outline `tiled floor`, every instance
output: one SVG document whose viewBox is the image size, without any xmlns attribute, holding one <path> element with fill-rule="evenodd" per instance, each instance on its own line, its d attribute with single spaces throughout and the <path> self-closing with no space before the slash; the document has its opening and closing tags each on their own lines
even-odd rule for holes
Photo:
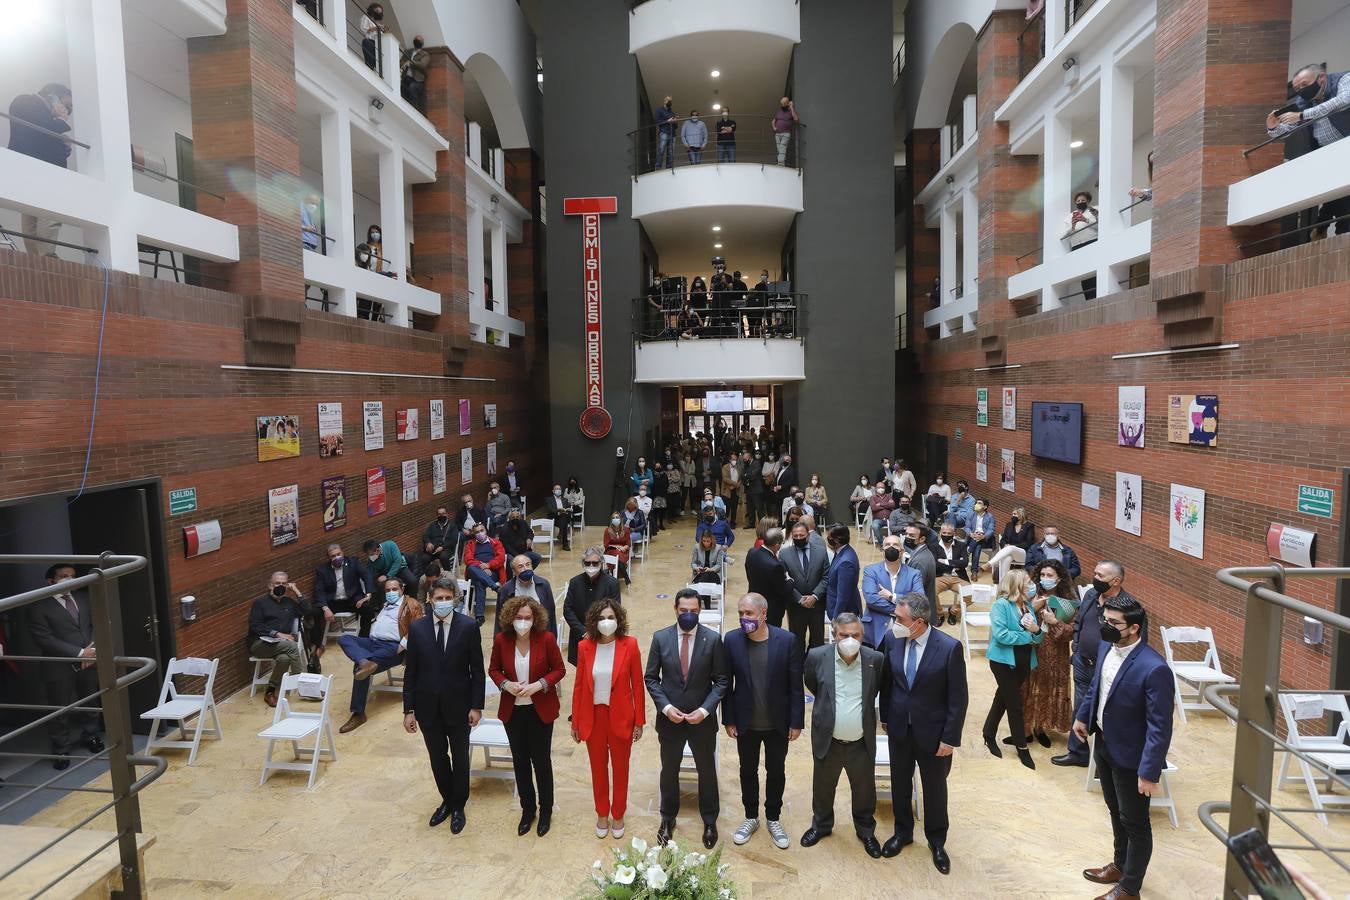
<svg viewBox="0 0 1350 900">
<path fill-rule="evenodd" d="M 204 744 L 195 767 L 187 768 L 185 752 L 170 751 L 171 768 L 142 798 L 143 825 L 158 838 L 146 856 L 150 891 L 159 896 L 323 896 L 573 897 L 595 859 L 616 843 L 596 840 L 585 750 L 572 743 L 562 720 L 555 730 L 553 759 L 557 783 L 557 811 L 548 837 L 515 837 L 518 810 L 508 780 L 474 779 L 465 832 L 453 837 L 447 825 L 428 830 L 426 820 L 438 803 L 420 737 L 402 733 L 400 703 L 387 693 L 372 696 L 367 726 L 338 738 L 338 762 L 325 764 L 314 792 L 304 791 L 304 775 L 281 773 L 260 788 L 257 783 L 265 745 L 254 736 L 271 720 L 261 694 L 250 700 L 246 691 L 222 703 L 224 742 Z M 745 848 L 732 846 L 729 836 L 741 819 L 735 743 L 721 738 L 720 767 L 724 855 L 744 896 L 820 897 L 836 890 L 863 897 L 1094 897 L 1097 892 L 1078 872 L 1110 859 L 1110 831 L 1100 794 L 1084 792 L 1084 770 L 1052 767 L 1048 758 L 1063 751 L 1062 737 L 1051 750 L 1032 749 L 1039 768 L 1029 772 L 1012 756 L 994 760 L 979 743 L 979 728 L 992 694 L 992 676 L 978 652 L 969 666 L 971 701 L 965 734 L 950 777 L 952 874 L 938 875 L 921 840 L 893 860 L 869 859 L 845 824 L 818 846 L 804 850 L 795 841 L 809 825 L 811 760 L 808 734 L 791 747 L 784 822 L 795 840 L 790 850 L 777 850 L 762 828 Z M 1170 758 L 1180 769 L 1172 779 L 1181 821 L 1173 830 L 1162 811 L 1154 812 L 1155 853 L 1144 892 L 1151 897 L 1214 898 L 1221 892 L 1224 849 L 1200 824 L 1194 811 L 1204 800 L 1228 798 L 1234 728 L 1214 712 L 1177 726 Z M 674 621 L 669 596 L 687 580 L 692 522 L 661 534 L 624 595 L 633 631 L 646 649 L 651 631 Z M 627 833 L 651 839 L 657 827 L 657 742 L 650 727 L 635 749 Z M 75 794 L 36 818 L 32 824 L 53 825 L 77 822 L 95 799 Z M 351 673 L 332 643 L 325 670 L 336 674 L 335 727 L 345 720 Z M 577 570 L 585 538 L 577 537 L 573 550 L 540 567 L 557 591 Z M 1299 861 L 1339 895 L 1349 887 L 1325 861 L 1304 855 Z M 687 793 L 676 839 L 696 843 L 699 837 L 695 797 Z M 730 593 L 745 589 L 742 561 L 754 534 L 738 530 Z M 889 836 L 894 820 L 888 803 L 878 808 L 878 836 Z M 836 815 L 847 824 L 847 786 L 841 783 Z M 1333 831 L 1312 821 L 1311 831 L 1326 840 Z M 860 548 L 864 564 L 877 560 L 875 549 Z M 1307 804 L 1301 792 L 1285 799 Z"/>
</svg>

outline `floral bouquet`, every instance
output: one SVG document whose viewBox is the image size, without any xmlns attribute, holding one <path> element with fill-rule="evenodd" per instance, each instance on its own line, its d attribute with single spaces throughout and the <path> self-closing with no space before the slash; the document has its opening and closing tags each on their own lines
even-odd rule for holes
<svg viewBox="0 0 1350 900">
<path fill-rule="evenodd" d="M 686 853 L 672 840 L 661 846 L 649 846 L 641 837 L 633 837 L 630 846 L 612 849 L 612 871 L 607 871 L 599 858 L 594 862 L 589 884 L 582 888 L 581 897 L 608 900 L 734 900 L 737 896 L 735 886 L 727 877 L 729 866 L 720 862 L 721 849 L 705 854 L 694 852 Z"/>
</svg>

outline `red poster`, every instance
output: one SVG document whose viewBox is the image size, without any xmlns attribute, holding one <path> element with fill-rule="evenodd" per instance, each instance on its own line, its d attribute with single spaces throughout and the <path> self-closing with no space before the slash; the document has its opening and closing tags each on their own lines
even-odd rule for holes
<svg viewBox="0 0 1350 900">
<path fill-rule="evenodd" d="M 387 508 L 386 495 L 386 484 L 385 471 L 383 467 L 376 467 L 367 469 L 367 510 L 368 516 L 374 516 L 385 513 Z"/>
<path fill-rule="evenodd" d="M 617 214 L 617 197 L 591 197 L 587 198 L 565 198 L 564 203 L 564 214 L 582 216 L 583 250 L 584 336 L 585 406 L 581 414 L 580 428 L 586 436 L 596 439 L 606 437 L 612 426 L 612 418 L 604 407 L 602 323 L 602 273 L 600 239 L 600 214 Z"/>
</svg>

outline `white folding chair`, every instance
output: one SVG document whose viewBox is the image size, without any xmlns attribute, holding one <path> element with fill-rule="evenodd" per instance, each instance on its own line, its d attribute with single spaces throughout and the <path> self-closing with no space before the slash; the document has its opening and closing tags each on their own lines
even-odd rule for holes
<svg viewBox="0 0 1350 900">
<path fill-rule="evenodd" d="M 1187 722 L 1186 710 L 1203 710 L 1214 709 L 1204 700 L 1202 692 L 1205 685 L 1219 683 L 1234 683 L 1235 677 L 1223 673 L 1212 629 L 1208 627 L 1178 626 L 1169 628 L 1164 626 L 1160 630 L 1166 661 L 1174 676 L 1176 707 L 1183 723 Z M 1175 658 L 1173 644 L 1201 644 L 1205 646 L 1203 658 L 1199 660 L 1180 660 Z"/>
<path fill-rule="evenodd" d="M 1014 563 L 1021 565 L 1025 565 L 1026 552 L 1023 548 L 1011 545 L 1007 545 L 994 555 L 998 558 L 998 566 L 994 583 L 998 585 Z"/>
<path fill-rule="evenodd" d="M 456 579 L 460 599 L 456 605 L 456 612 L 465 613 L 468 608 L 471 585 L 470 579 Z"/>
<path fill-rule="evenodd" d="M 568 643 L 568 634 L 569 628 L 564 613 L 569 584 L 564 584 L 561 594 L 555 597 L 556 624 L 558 630 L 557 643 L 565 656 Z"/>
<path fill-rule="evenodd" d="M 859 537 L 862 538 L 866 535 L 870 520 L 870 512 L 868 508 L 864 507 L 855 506 L 855 524 L 859 533 Z"/>
<path fill-rule="evenodd" d="M 319 761 L 322 757 L 335 762 L 337 758 L 329 712 L 332 689 L 332 676 L 301 673 L 297 675 L 286 674 L 283 678 L 272 725 L 259 733 L 258 737 L 268 742 L 259 786 L 265 783 L 273 771 L 297 771 L 309 773 L 307 789 L 313 789 L 316 780 Z M 292 691 L 308 697 L 320 694 L 321 702 L 319 712 L 298 712 L 292 707 Z M 294 756 L 293 761 L 278 761 L 273 759 L 274 749 L 278 741 L 291 743 Z M 312 735 L 314 740 L 314 747 L 301 747 L 299 743 Z"/>
<path fill-rule="evenodd" d="M 158 748 L 190 749 L 188 765 L 194 765 L 203 735 L 220 741 L 222 733 L 213 692 L 214 681 L 218 666 L 218 659 L 191 658 L 171 658 L 168 662 L 158 704 L 152 709 L 141 714 L 140 718 L 151 722 L 146 748 L 151 755 Z M 188 677 L 205 677 L 205 683 L 201 694 L 180 693 L 174 681 L 176 674 Z M 164 721 L 177 724 L 179 736 L 176 740 L 159 735 L 160 724 Z M 195 717 L 196 721 L 192 738 L 188 739 L 186 721 Z M 210 728 L 205 724 L 208 714 L 211 721 Z"/>
<path fill-rule="evenodd" d="M 685 586 L 698 592 L 701 599 L 707 598 L 707 609 L 721 611 L 724 598 L 724 590 L 722 584 L 702 583 L 691 583 Z"/>
<path fill-rule="evenodd" d="M 968 629 L 972 626 L 987 629 L 991 628 L 991 612 L 997 589 L 993 585 L 979 584 L 960 584 L 958 588 L 959 600 L 962 607 L 960 622 L 961 639 L 967 661 L 971 659 L 971 651 L 975 649 L 987 651 L 989 644 L 988 633 L 983 639 L 973 640 Z M 970 605 L 965 604 L 968 597 L 971 601 Z"/>
<path fill-rule="evenodd" d="M 630 577 L 634 572 L 634 568 L 631 564 L 640 560 L 645 561 L 650 538 L 650 524 L 648 521 L 642 531 L 635 531 L 631 533 L 630 542 L 631 551 L 630 555 Z"/>
<path fill-rule="evenodd" d="M 714 630 L 720 635 L 722 633 L 724 622 L 724 614 L 723 610 L 720 606 L 718 609 L 701 610 L 699 614 L 699 624 Z"/>
<path fill-rule="evenodd" d="M 579 536 L 584 535 L 585 526 L 584 503 L 584 499 L 583 502 L 575 505 L 571 515 L 571 522 L 575 534 Z"/>
<path fill-rule="evenodd" d="M 531 528 L 534 533 L 533 542 L 533 549 L 543 559 L 552 560 L 553 556 L 554 536 L 554 521 L 550 518 L 530 519 Z"/>
<path fill-rule="evenodd" d="M 619 557 L 616 555 L 609 555 L 607 554 L 603 556 L 603 563 L 606 570 L 611 574 L 617 577 L 618 571 Z"/>
<path fill-rule="evenodd" d="M 250 655 L 248 661 L 254 664 L 254 668 L 250 688 L 250 698 L 255 696 L 259 686 L 270 684 L 272 669 L 275 664 L 274 658 L 264 657 L 258 657 Z M 296 635 L 300 658 L 300 665 L 303 672 L 307 667 L 307 654 L 305 646 L 301 620 L 296 618 L 292 625 L 292 633 Z"/>
<path fill-rule="evenodd" d="M 893 797 L 888 736 L 879 732 L 876 736 L 875 776 L 877 786 L 877 799 L 882 800 L 889 800 L 893 802 Z M 916 822 L 922 819 L 922 795 L 920 778 L 916 767 L 913 779 L 911 801 L 913 805 L 913 814 Z"/>
<path fill-rule="evenodd" d="M 1350 774 L 1350 707 L 1346 695 L 1317 692 L 1281 692 L 1278 697 L 1287 728 L 1287 742 L 1326 769 L 1311 765 L 1306 759 L 1296 758 L 1319 822 L 1329 824 L 1324 810 L 1329 806 L 1350 806 L 1350 794 L 1333 795 L 1336 779 L 1325 770 L 1329 770 L 1343 777 Z M 1320 722 L 1327 713 L 1339 714 L 1340 720 L 1335 735 L 1306 735 L 1301 732 L 1299 722 Z M 1295 754 L 1285 751 L 1276 785 L 1282 790 L 1298 785 L 1300 778 L 1287 773 Z M 1325 793 L 1318 784 L 1324 780 Z"/>
<path fill-rule="evenodd" d="M 355 634 L 359 632 L 359 620 L 354 612 L 335 612 L 333 621 L 329 623 L 325 633 L 325 641 L 332 641 L 344 634 Z"/>
<path fill-rule="evenodd" d="M 1179 771 L 1178 767 L 1168 759 L 1160 773 L 1157 793 L 1151 798 L 1150 809 L 1159 808 L 1166 809 L 1171 825 L 1174 829 L 1178 827 L 1178 814 L 1174 796 L 1170 788 L 1169 774 L 1173 774 Z M 1095 761 L 1095 745 L 1097 736 L 1093 735 L 1089 740 L 1089 763 L 1085 783 L 1085 791 L 1090 792 L 1095 789 L 1101 789 Z"/>
<path fill-rule="evenodd" d="M 499 719 L 483 717 L 470 733 L 470 775 L 511 780 L 515 796 L 513 763 L 508 739 L 503 722 Z M 481 768 L 473 765 L 473 751 L 479 748 L 483 749 L 483 764 Z"/>
</svg>

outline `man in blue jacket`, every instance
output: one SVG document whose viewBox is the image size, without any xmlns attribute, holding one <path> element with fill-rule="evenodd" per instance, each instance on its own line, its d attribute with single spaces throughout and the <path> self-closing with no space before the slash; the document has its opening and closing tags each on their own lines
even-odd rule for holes
<svg viewBox="0 0 1350 900">
<path fill-rule="evenodd" d="M 1087 881 L 1114 886 L 1097 900 L 1130 900 L 1138 897 L 1153 847 L 1150 817 L 1151 798 L 1157 791 L 1171 741 L 1174 704 L 1174 679 L 1163 657 L 1141 640 L 1147 621 L 1143 606 L 1132 597 L 1117 595 L 1106 602 L 1099 627 L 1103 646 L 1091 686 L 1077 710 L 1072 730 L 1082 741 L 1095 732 L 1097 770 L 1113 830 L 1114 851 L 1111 863 L 1082 871 Z"/>
<path fill-rule="evenodd" d="M 1023 568 L 1035 579 L 1038 565 L 1049 559 L 1056 559 L 1062 562 L 1072 579 L 1077 580 L 1081 573 L 1081 567 L 1076 552 L 1066 544 L 1061 543 L 1057 526 L 1046 526 L 1043 530 L 1043 539 L 1040 543 L 1034 544 L 1027 551 Z"/>
<path fill-rule="evenodd" d="M 879 647 L 895 613 L 897 599 L 911 592 L 926 594 L 921 574 L 917 569 L 901 562 L 902 542 L 898 535 L 887 535 L 883 541 L 883 551 L 884 561 L 869 565 L 863 570 L 862 590 L 865 607 L 862 617 L 866 644 L 874 648 Z"/>
<path fill-rule="evenodd" d="M 701 520 L 696 529 L 695 544 L 699 541 L 705 532 L 711 532 L 717 544 L 723 547 L 730 547 L 734 542 L 734 532 L 726 519 L 719 517 L 714 507 L 707 507 L 702 510 Z"/>
<path fill-rule="evenodd" d="M 862 616 L 863 605 L 858 586 L 860 565 L 856 552 L 850 545 L 850 528 L 842 524 L 835 524 L 830 529 L 827 539 L 828 549 L 834 553 L 826 578 L 826 616 L 832 622 L 841 612 L 850 612 Z"/>
</svg>

